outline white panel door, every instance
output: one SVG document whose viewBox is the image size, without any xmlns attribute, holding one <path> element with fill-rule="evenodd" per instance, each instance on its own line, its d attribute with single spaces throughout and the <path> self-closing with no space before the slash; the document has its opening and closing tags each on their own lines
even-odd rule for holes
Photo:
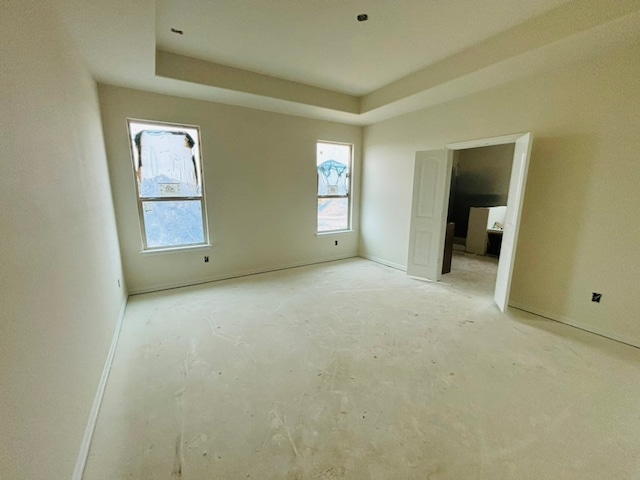
<svg viewBox="0 0 640 480">
<path fill-rule="evenodd" d="M 409 247 L 407 267 L 407 275 L 438 281 L 441 275 L 444 250 L 445 232 L 453 153 L 449 150 L 428 151 L 416 152 L 414 178 Z"/>
<path fill-rule="evenodd" d="M 498 268 L 494 299 L 499 308 L 504 312 L 508 305 L 513 268 L 521 214 L 530 155 L 532 140 L 532 134 L 528 133 L 519 137 L 515 142 L 515 150 L 508 194 L 507 209 Z"/>
</svg>

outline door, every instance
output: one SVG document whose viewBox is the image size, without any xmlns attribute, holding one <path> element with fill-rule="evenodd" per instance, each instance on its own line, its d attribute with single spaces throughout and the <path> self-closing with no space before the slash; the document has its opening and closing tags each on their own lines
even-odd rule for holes
<svg viewBox="0 0 640 480">
<path fill-rule="evenodd" d="M 406 274 L 435 281 L 440 280 L 444 250 L 445 232 L 452 163 L 453 151 L 445 149 L 440 150 L 416 152 L 410 230 L 409 248 Z"/>
<path fill-rule="evenodd" d="M 528 133 L 518 137 L 515 143 L 514 157 L 508 193 L 507 209 L 497 274 L 496 284 L 494 294 L 494 300 L 503 313 L 507 308 L 513 271 L 519 227 L 532 142 L 532 134 Z"/>
</svg>

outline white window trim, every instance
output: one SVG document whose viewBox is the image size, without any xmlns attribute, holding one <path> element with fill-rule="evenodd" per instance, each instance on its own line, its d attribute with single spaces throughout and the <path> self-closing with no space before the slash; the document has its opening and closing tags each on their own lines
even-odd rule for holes
<svg viewBox="0 0 640 480">
<path fill-rule="evenodd" d="M 351 234 L 356 232 L 356 230 L 352 229 L 345 229 L 343 230 L 336 230 L 328 231 L 316 232 L 316 236 L 341 235 L 346 234 Z"/>
<path fill-rule="evenodd" d="M 205 244 L 197 244 L 180 246 L 172 247 L 160 247 L 152 249 L 144 250 L 140 250 L 139 253 L 144 256 L 164 254 L 174 253 L 178 253 L 188 251 L 209 250 L 213 248 L 213 245 L 209 243 Z"/>
<path fill-rule="evenodd" d="M 328 198 L 326 197 L 318 197 L 318 191 L 317 180 L 316 183 L 315 205 L 316 225 L 316 235 L 320 236 L 350 233 L 354 232 L 352 225 L 352 217 L 353 203 L 352 199 L 353 185 L 353 180 L 354 174 L 353 170 L 354 162 L 354 153 L 355 147 L 353 143 L 316 139 L 316 154 L 314 160 L 316 174 L 316 178 L 318 181 L 317 162 L 317 147 L 319 143 L 339 145 L 344 145 L 350 147 L 348 189 L 348 193 L 346 197 L 348 200 L 348 210 L 347 227 L 344 229 L 320 231 L 318 229 L 318 198 Z M 337 198 L 345 198 L 343 197 L 334 197 Z"/>
<path fill-rule="evenodd" d="M 209 249 L 213 246 L 210 242 L 205 195 L 205 189 L 203 157 L 200 127 L 196 125 L 134 118 L 127 118 L 127 132 L 130 154 L 131 165 L 134 182 L 135 193 L 138 211 L 138 218 L 140 229 L 142 248 L 139 253 L 144 255 L 173 253 L 198 250 L 203 249 Z M 200 197 L 140 197 L 139 187 L 134 160 L 135 159 L 130 127 L 130 123 L 142 123 L 152 125 L 194 129 L 198 132 L 198 141 L 199 167 L 201 193 Z M 146 237 L 146 226 L 144 221 L 143 202 L 148 201 L 190 201 L 199 200 L 201 204 L 202 216 L 202 224 L 204 241 L 200 243 L 155 247 L 148 247 Z"/>
</svg>

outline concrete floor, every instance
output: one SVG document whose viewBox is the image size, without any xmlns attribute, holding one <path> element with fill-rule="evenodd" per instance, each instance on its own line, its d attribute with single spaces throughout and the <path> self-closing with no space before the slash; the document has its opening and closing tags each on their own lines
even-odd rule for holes
<svg viewBox="0 0 640 480">
<path fill-rule="evenodd" d="M 493 305 L 491 296 L 496 260 L 456 253 L 452 271 L 438 284 L 417 281 L 396 270 L 359 258 L 131 297 L 85 473 L 85 479 L 391 479 L 640 479 L 640 350 L 513 309 L 504 316 Z"/>
</svg>

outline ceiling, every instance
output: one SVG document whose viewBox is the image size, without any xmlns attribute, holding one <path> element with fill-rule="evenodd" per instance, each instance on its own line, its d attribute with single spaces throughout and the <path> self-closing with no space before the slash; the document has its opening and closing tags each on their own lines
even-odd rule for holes
<svg viewBox="0 0 640 480">
<path fill-rule="evenodd" d="M 354 95 L 361 96 L 465 49 L 562 4 L 568 0 L 510 0 L 506 9 L 504 0 L 396 0 L 245 0 L 241 1 L 179 0 L 158 0 L 156 4 L 156 40 L 159 49 Z M 368 21 L 358 22 L 356 18 L 361 12 L 369 15 Z M 182 29 L 185 35 L 171 34 L 171 27 Z"/>
<path fill-rule="evenodd" d="M 640 0 L 266 0 L 110 0 L 54 0 L 61 18 L 94 77 L 104 83 L 279 112 L 364 125 L 511 81 L 539 70 L 556 67 L 640 38 Z M 364 12 L 370 18 L 363 23 L 355 18 Z"/>
</svg>

